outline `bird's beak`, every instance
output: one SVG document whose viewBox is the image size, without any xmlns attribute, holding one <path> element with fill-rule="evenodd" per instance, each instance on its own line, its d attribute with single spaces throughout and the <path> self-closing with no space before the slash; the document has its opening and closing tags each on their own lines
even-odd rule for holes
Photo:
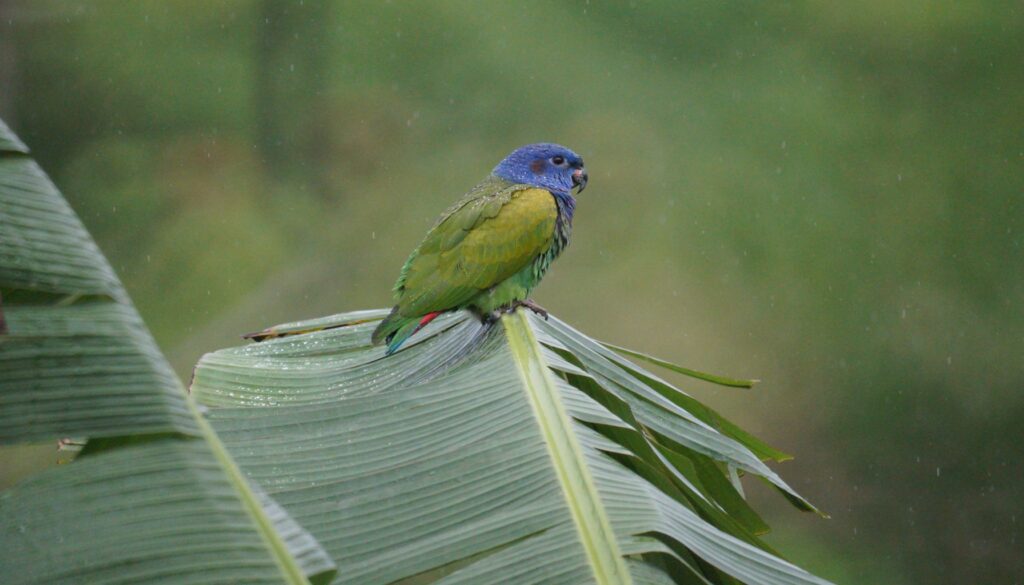
<svg viewBox="0 0 1024 585">
<path fill-rule="evenodd" d="M 577 193 L 582 192 L 585 188 L 587 184 L 588 180 L 588 175 L 584 169 L 580 168 L 573 171 L 572 176 L 572 180 L 575 187 L 579 187 Z"/>
</svg>

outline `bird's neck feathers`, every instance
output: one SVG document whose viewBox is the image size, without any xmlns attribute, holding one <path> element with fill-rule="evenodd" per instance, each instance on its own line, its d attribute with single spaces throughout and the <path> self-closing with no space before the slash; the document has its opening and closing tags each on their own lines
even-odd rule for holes
<svg viewBox="0 0 1024 585">
<path fill-rule="evenodd" d="M 571 225 L 576 203 L 576 199 L 568 192 L 563 194 L 563 193 L 552 192 L 556 202 L 558 209 L 559 218 Z"/>
</svg>

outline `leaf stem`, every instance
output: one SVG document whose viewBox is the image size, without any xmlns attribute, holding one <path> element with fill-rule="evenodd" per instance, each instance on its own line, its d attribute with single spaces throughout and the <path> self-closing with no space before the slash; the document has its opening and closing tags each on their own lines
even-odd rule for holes
<svg viewBox="0 0 1024 585">
<path fill-rule="evenodd" d="M 502 319 L 511 352 L 536 418 L 581 540 L 593 570 L 596 583 L 601 585 L 628 584 L 632 582 L 608 518 L 574 431 L 572 419 L 567 414 L 557 386 L 542 356 L 542 352 L 526 316 L 520 309 L 513 313 L 504 315 Z"/>
<path fill-rule="evenodd" d="M 218 436 L 197 406 L 192 396 L 187 395 L 186 402 L 215 458 L 222 467 L 244 508 L 256 526 L 257 530 L 282 574 L 285 583 L 292 585 L 311 585 L 308 580 L 281 538 L 262 505 L 248 485 L 248 481 L 229 454 Z"/>
</svg>

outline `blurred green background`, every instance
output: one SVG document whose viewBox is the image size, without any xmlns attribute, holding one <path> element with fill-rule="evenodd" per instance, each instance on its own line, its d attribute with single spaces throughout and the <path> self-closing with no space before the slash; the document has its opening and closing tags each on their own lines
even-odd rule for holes
<svg viewBox="0 0 1024 585">
<path fill-rule="evenodd" d="M 794 511 L 767 487 L 747 488 L 776 531 L 772 539 L 792 560 L 839 583 L 1016 583 L 1024 574 L 1020 527 L 1024 487 L 1024 255 L 1024 8 L 1016 1 L 806 3 L 718 2 L 319 3 L 308 0 L 92 2 L 0 0 L 0 115 L 18 132 L 82 217 L 120 274 L 160 344 L 185 378 L 201 353 L 238 342 L 238 334 L 283 321 L 386 305 L 398 267 L 436 217 L 510 150 L 533 140 L 565 143 L 585 156 L 592 181 L 580 199 L 572 245 L 534 296 L 548 309 L 592 335 L 701 369 L 765 380 L 750 392 L 683 382 L 695 395 L 798 458 L 776 469 L 833 518 L 824 520 Z M 8 456 L 4 481 L 56 457 L 51 445 Z"/>
</svg>

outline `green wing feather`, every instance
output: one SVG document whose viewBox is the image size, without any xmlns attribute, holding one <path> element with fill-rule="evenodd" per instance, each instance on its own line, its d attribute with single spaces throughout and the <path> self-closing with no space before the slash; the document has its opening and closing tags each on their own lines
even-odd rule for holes
<svg viewBox="0 0 1024 585">
<path fill-rule="evenodd" d="M 379 341 L 411 320 L 433 312 L 463 308 L 482 292 L 502 282 L 520 271 L 549 248 L 553 240 L 557 211 L 553 198 L 547 191 L 490 177 L 472 190 L 461 200 L 446 211 L 405 263 L 394 289 L 396 306 L 392 314 L 375 333 L 374 340 Z"/>
</svg>

